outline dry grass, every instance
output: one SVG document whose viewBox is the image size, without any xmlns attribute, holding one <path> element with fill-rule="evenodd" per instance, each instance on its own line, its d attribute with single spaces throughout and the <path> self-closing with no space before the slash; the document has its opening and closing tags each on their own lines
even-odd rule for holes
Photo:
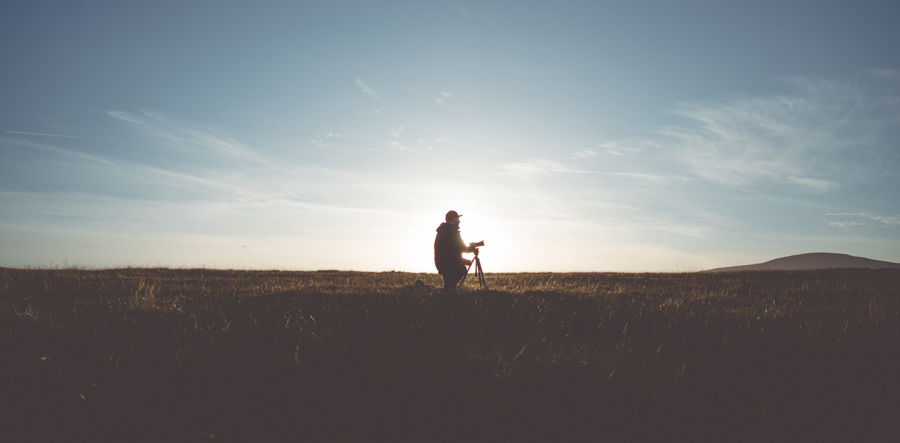
<svg viewBox="0 0 900 443">
<path fill-rule="evenodd" d="M 490 291 L 467 290 L 452 296 L 418 291 L 412 286 L 416 279 L 438 286 L 438 275 L 398 273 L 239 271 L 147 269 L 87 270 L 33 270 L 0 270 L 0 440 L 209 441 L 727 441 L 893 441 L 900 436 L 900 275 L 897 270 L 854 270 L 649 274 L 487 274 Z"/>
</svg>

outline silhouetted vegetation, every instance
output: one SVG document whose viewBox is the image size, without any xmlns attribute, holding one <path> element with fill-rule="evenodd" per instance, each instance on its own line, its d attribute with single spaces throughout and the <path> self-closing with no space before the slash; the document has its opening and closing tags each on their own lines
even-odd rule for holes
<svg viewBox="0 0 900 443">
<path fill-rule="evenodd" d="M 649 274 L 602 273 L 486 274 L 491 291 L 465 291 L 451 296 L 414 289 L 415 279 L 440 286 L 437 274 L 143 269 L 91 270 L 3 270 L 0 280 L 0 441 L 781 441 L 898 441 L 900 424 L 900 270 L 752 271 L 748 272 Z"/>
</svg>

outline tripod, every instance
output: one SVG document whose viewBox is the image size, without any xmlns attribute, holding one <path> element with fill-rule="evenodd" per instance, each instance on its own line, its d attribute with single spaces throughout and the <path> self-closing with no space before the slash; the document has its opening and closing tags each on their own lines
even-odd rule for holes
<svg viewBox="0 0 900 443">
<path fill-rule="evenodd" d="M 458 285 L 460 289 L 462 288 L 467 275 L 469 271 L 472 267 L 474 265 L 476 269 L 476 274 L 482 287 L 486 290 L 488 289 L 485 280 L 483 270 L 481 264 L 479 256 L 478 258 L 479 249 L 475 247 L 474 252 L 475 258 L 466 270 L 466 273 L 461 280 Z"/>
</svg>

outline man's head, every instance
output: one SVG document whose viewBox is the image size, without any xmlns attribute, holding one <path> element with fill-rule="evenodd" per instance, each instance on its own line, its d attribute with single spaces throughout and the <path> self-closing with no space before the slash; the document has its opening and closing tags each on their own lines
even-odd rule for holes
<svg viewBox="0 0 900 443">
<path fill-rule="evenodd" d="M 459 225 L 459 219 L 462 215 L 457 213 L 455 210 L 451 210 L 446 213 L 445 217 L 445 221 L 450 224 L 457 226 Z"/>
</svg>

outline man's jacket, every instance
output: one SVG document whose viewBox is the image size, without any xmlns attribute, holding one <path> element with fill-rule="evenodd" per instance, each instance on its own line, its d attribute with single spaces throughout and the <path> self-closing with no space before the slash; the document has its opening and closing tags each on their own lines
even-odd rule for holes
<svg viewBox="0 0 900 443">
<path fill-rule="evenodd" d="M 435 265 L 439 272 L 458 270 L 461 266 L 464 269 L 468 262 L 462 257 L 462 253 L 467 252 L 472 252 L 472 248 L 466 245 L 462 239 L 458 228 L 451 224 L 444 222 L 437 229 L 437 233 L 434 244 L 434 257 Z"/>
</svg>

